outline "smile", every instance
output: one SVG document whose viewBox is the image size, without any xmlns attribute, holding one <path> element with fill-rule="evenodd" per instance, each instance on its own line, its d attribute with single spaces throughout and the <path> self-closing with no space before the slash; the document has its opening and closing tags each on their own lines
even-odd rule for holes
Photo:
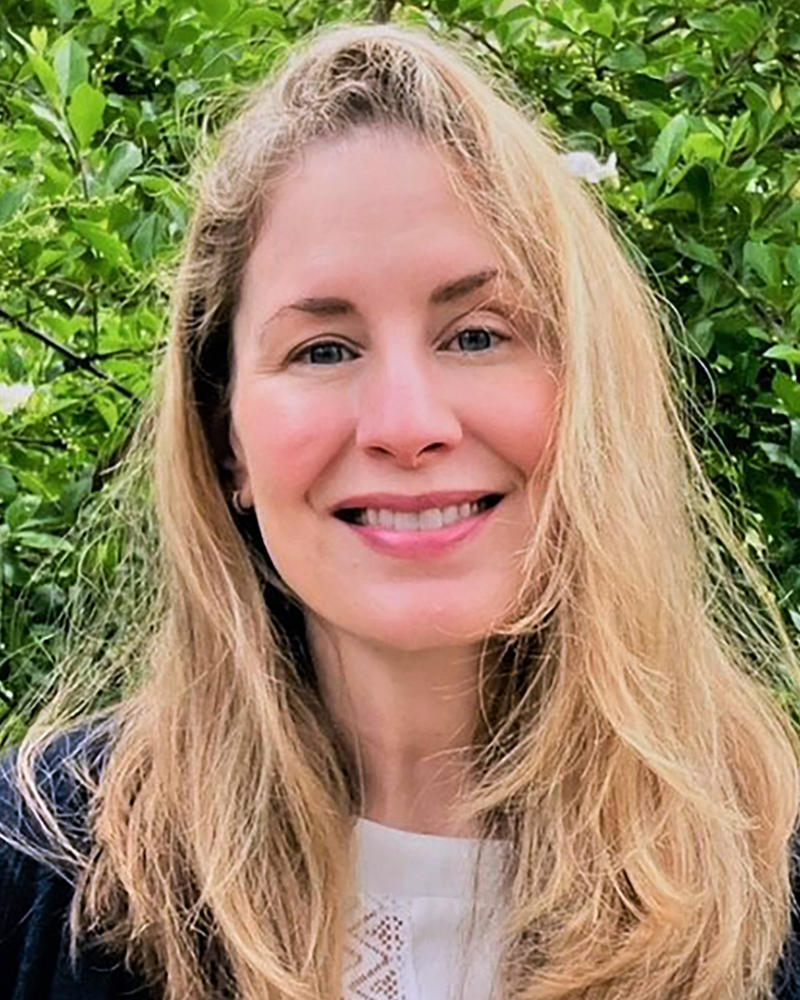
<svg viewBox="0 0 800 1000">
<path fill-rule="evenodd" d="M 336 516 L 350 524 L 380 528 L 390 531 L 435 531 L 445 527 L 463 522 L 497 505 L 503 499 L 502 494 L 491 494 L 476 501 L 441 507 L 433 507 L 417 511 L 403 511 L 384 508 L 353 508 L 337 511 Z"/>
<path fill-rule="evenodd" d="M 354 532 L 363 543 L 380 554 L 403 559 L 425 559 L 448 554 L 469 538 L 475 537 L 494 514 L 505 496 L 495 493 L 471 502 L 439 508 L 429 508 L 418 511 L 400 511 L 387 508 L 346 508 L 336 511 L 334 516 L 350 531 Z"/>
</svg>

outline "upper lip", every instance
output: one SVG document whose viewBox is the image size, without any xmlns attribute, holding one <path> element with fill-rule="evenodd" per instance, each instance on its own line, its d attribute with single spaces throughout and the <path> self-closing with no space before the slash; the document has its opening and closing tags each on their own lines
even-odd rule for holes
<svg viewBox="0 0 800 1000">
<path fill-rule="evenodd" d="M 389 509 L 399 511 L 419 511 L 431 508 L 442 508 L 478 500 L 489 495 L 503 495 L 503 490 L 482 490 L 433 492 L 415 495 L 405 495 L 393 493 L 374 493 L 351 496 L 335 504 L 331 512 L 355 508 Z"/>
</svg>

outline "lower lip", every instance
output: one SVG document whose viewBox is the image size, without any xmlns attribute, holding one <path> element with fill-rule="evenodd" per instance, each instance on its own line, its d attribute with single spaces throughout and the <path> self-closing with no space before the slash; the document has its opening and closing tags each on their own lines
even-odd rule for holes
<svg viewBox="0 0 800 1000">
<path fill-rule="evenodd" d="M 475 535 L 487 522 L 501 505 L 503 500 L 490 509 L 449 526 L 439 529 L 411 530 L 401 531 L 341 522 L 344 526 L 352 530 L 371 548 L 380 553 L 400 558 L 426 558 L 443 554 L 451 550 L 458 544 Z"/>
</svg>

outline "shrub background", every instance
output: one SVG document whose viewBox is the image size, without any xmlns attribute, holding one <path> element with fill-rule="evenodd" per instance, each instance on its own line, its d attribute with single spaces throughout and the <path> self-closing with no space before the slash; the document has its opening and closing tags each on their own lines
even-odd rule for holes
<svg viewBox="0 0 800 1000">
<path fill-rule="evenodd" d="M 140 409 L 165 335 L 171 278 L 190 211 L 188 170 L 202 138 L 229 117 L 240 93 L 266 72 L 278 54 L 318 23 L 385 19 L 427 25 L 443 36 L 465 40 L 491 66 L 515 80 L 536 112 L 563 137 L 565 150 L 588 150 L 604 161 L 616 153 L 618 180 L 602 182 L 601 196 L 672 311 L 691 393 L 687 420 L 703 461 L 756 561 L 769 570 L 788 627 L 800 634 L 800 128 L 800 8 L 789 3 L 620 0 L 431 0 L 423 3 L 226 0 L 2 0 L 0 15 L 0 646 L 0 742 L 17 740 L 29 722 L 31 692 L 41 690 L 62 650 L 72 604 L 87 594 L 101 595 L 121 556 L 119 525 L 91 521 Z M 788 688 L 784 696 L 798 713 L 798 702 Z"/>
</svg>

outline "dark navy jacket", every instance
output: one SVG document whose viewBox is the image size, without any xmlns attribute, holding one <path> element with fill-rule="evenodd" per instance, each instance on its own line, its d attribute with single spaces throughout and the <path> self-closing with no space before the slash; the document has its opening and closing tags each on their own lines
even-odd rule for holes
<svg viewBox="0 0 800 1000">
<path fill-rule="evenodd" d="M 69 873 L 40 861 L 0 840 L 0 1000 L 159 1000 L 116 958 L 95 947 L 84 947 L 74 968 L 68 953 L 69 909 L 74 887 Z M 77 786 L 62 762 L 79 751 L 88 766 L 100 767 L 108 744 L 108 730 L 98 726 L 88 740 L 83 729 L 62 735 L 50 745 L 37 772 L 37 783 L 52 806 L 70 840 L 79 848 L 88 846 L 85 794 Z M 12 779 L 16 754 L 11 753 L 0 759 L 0 827 L 18 834 L 28 842 L 47 847 L 47 838 L 23 806 Z"/>
<path fill-rule="evenodd" d="M 150 990 L 133 974 L 127 971 L 119 960 L 95 947 L 84 947 L 74 970 L 68 957 L 68 917 L 73 888 L 70 877 L 0 841 L 0 1000 L 159 1000 L 158 991 Z M 66 734 L 50 745 L 39 779 L 44 793 L 49 796 L 60 818 L 76 844 L 86 843 L 86 800 L 58 763 L 75 750 L 76 734 Z M 11 780 L 14 758 L 13 753 L 0 760 L 0 826 L 21 832 L 24 836 L 37 838 L 37 833 L 22 806 Z M 774 1000 L 800 1000 L 800 920 L 796 906 L 793 918 L 793 931 L 774 980 Z M 77 742 L 100 767 L 107 740 L 102 735 L 94 745 L 77 736 Z M 800 876 L 797 895 L 800 899 Z"/>
</svg>

